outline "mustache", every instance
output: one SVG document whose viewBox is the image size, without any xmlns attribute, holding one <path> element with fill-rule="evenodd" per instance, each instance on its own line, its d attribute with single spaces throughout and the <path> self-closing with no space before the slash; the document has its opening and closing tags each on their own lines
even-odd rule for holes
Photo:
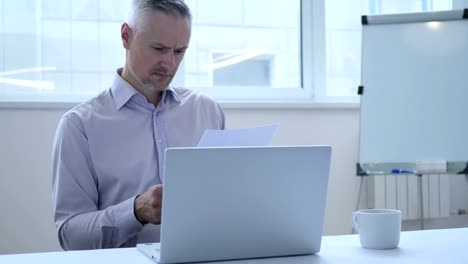
<svg viewBox="0 0 468 264">
<path fill-rule="evenodd" d="M 156 68 L 151 71 L 152 74 L 161 74 L 172 75 L 170 71 L 167 68 L 161 67 L 157 68 Z"/>
</svg>

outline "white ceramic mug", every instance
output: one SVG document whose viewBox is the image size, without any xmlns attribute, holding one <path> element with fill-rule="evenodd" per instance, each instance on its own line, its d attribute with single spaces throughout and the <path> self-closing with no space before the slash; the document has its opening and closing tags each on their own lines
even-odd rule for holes
<svg viewBox="0 0 468 264">
<path fill-rule="evenodd" d="M 390 209 L 367 209 L 354 212 L 352 216 L 352 225 L 359 233 L 361 245 L 365 248 L 376 249 L 389 249 L 396 248 L 399 244 L 401 228 L 401 211 Z"/>
</svg>

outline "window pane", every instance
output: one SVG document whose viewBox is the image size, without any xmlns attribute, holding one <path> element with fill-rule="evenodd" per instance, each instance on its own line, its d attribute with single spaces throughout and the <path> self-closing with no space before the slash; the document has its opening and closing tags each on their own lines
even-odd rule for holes
<svg viewBox="0 0 468 264">
<path fill-rule="evenodd" d="M 109 86 L 116 68 L 123 66 L 125 53 L 120 41 L 120 26 L 125 19 L 131 0 L 0 0 L 0 101 L 14 100 L 51 101 L 81 100 L 91 97 Z M 186 0 L 194 16 L 191 44 L 173 84 L 196 89 L 208 88 L 232 93 L 240 93 L 236 88 L 243 87 L 253 90 L 277 88 L 301 89 L 300 38 L 300 0 L 288 1 L 286 5 L 283 0 Z M 220 98 L 227 98 L 221 94 Z"/>
<path fill-rule="evenodd" d="M 81 101 L 96 94 L 109 86 L 109 76 L 113 74 L 116 68 L 123 66 L 124 52 L 120 43 L 120 26 L 124 19 L 131 0 L 26 0 L 14 1 L 0 0 L 0 44 L 1 59 L 0 64 L 0 97 L 1 101 L 16 100 L 39 101 Z"/>
<path fill-rule="evenodd" d="M 326 20 L 326 52 L 327 56 L 326 61 L 326 96 L 356 96 L 357 88 L 360 83 L 361 51 L 361 15 L 375 15 L 382 14 L 448 10 L 451 9 L 451 0 L 357 0 L 353 1 L 345 0 L 325 0 Z"/>
<path fill-rule="evenodd" d="M 270 70 L 272 62 L 270 57 L 263 56 L 259 56 L 256 58 L 250 59 L 238 62 L 239 63 L 232 64 L 227 67 L 219 67 L 213 69 L 213 86 L 258 86 L 267 87 L 271 86 L 271 70 Z M 224 62 L 232 56 L 226 55 L 222 56 L 216 56 L 214 59 L 215 63 Z"/>
<path fill-rule="evenodd" d="M 191 6 L 194 16 L 194 31 L 192 37 L 191 46 L 186 55 L 184 73 L 186 86 L 197 88 L 213 87 L 217 89 L 234 89 L 238 86 L 260 86 L 274 88 L 301 88 L 300 43 L 300 0 L 285 2 L 281 0 L 191 0 L 186 2 Z"/>
</svg>

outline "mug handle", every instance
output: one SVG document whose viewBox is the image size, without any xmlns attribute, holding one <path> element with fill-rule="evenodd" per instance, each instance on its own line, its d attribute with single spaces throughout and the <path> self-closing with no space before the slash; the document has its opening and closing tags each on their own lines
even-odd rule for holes
<svg viewBox="0 0 468 264">
<path fill-rule="evenodd" d="M 359 231 L 358 216 L 359 215 L 358 212 L 353 212 L 352 215 L 352 224 L 353 228 L 357 231 Z"/>
</svg>

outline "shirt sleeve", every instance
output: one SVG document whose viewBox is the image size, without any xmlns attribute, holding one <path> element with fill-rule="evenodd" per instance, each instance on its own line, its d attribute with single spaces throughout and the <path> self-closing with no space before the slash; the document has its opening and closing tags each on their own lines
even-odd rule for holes
<svg viewBox="0 0 468 264">
<path fill-rule="evenodd" d="M 136 196 L 99 211 L 99 200 L 98 181 L 95 174 L 88 146 L 88 141 L 82 124 L 78 116 L 72 113 L 66 115 L 60 120 L 55 137 L 52 156 L 53 181 L 52 183 L 54 218 L 57 229 L 59 242 L 64 250 L 72 250 L 106 248 L 112 248 L 120 246 L 142 229 L 142 225 L 136 218 L 134 214 L 134 200 Z"/>
</svg>

